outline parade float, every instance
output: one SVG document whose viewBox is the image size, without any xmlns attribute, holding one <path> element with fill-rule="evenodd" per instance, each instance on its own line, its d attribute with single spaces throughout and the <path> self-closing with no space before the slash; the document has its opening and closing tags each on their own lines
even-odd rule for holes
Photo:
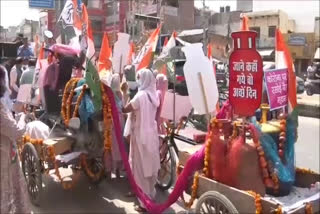
<svg viewBox="0 0 320 214">
<path fill-rule="evenodd" d="M 229 101 L 225 103 L 215 117 L 210 120 L 205 145 L 196 145 L 178 153 L 179 163 L 177 170 L 178 178 L 173 193 L 169 198 L 175 194 L 181 197 L 185 201 L 181 190 L 186 188 L 191 197 L 190 201 L 185 202 L 185 206 L 191 208 L 194 201 L 198 198 L 195 208 L 196 213 L 319 213 L 319 187 L 320 175 L 309 170 L 295 168 L 295 156 L 294 147 L 297 137 L 297 123 L 296 110 L 292 109 L 292 95 L 290 90 L 295 90 L 290 83 L 294 74 L 286 69 L 277 69 L 266 72 L 262 70 L 262 60 L 255 48 L 255 42 L 256 32 L 248 31 L 232 33 L 234 48 L 229 61 L 230 72 Z M 199 70 L 195 68 L 190 70 L 186 64 L 185 71 L 190 100 L 196 111 L 208 113 L 214 108 L 207 103 L 211 96 L 207 96 L 210 92 L 203 90 L 207 83 L 199 81 L 198 85 L 194 83 L 196 78 L 189 78 L 194 80 L 188 82 L 189 71 L 196 75 Z M 196 45 L 192 45 L 185 49 L 186 57 L 190 52 L 197 53 Z M 183 140 L 175 135 L 171 144 Z M 265 94 L 268 98 L 268 102 L 263 104 L 262 99 Z M 257 110 L 261 112 L 260 121 L 256 119 Z M 270 111 L 274 117 L 270 120 Z M 199 94 L 193 95 L 197 89 Z M 195 105 L 193 99 L 198 101 Z"/>
<path fill-rule="evenodd" d="M 104 93 L 104 86 L 100 81 L 98 74 L 92 63 L 88 62 L 84 78 L 71 78 L 73 63 L 68 66 L 71 69 L 62 68 L 65 57 L 77 58 L 78 51 L 69 46 L 61 45 L 55 45 L 54 55 L 59 54 L 60 65 L 51 71 L 54 73 L 57 72 L 57 75 L 46 74 L 50 81 L 43 80 L 44 83 L 39 87 L 43 94 L 41 101 L 42 105 L 37 107 L 33 113 L 39 117 L 33 122 L 36 126 L 40 124 L 39 121 L 46 124 L 50 128 L 49 135 L 41 135 L 41 139 L 37 133 L 26 133 L 18 145 L 19 152 L 23 173 L 26 179 L 31 202 L 36 205 L 41 205 L 42 194 L 43 190 L 42 179 L 46 174 L 56 181 L 61 183 L 64 189 L 70 189 L 77 183 L 81 170 L 85 173 L 91 182 L 95 184 L 99 183 L 104 177 L 104 172 L 103 155 L 111 152 L 111 128 L 112 124 L 110 106 L 108 98 Z M 45 72 L 51 72 L 50 68 Z M 57 82 L 53 86 L 51 82 Z M 55 66 L 54 63 L 49 66 Z"/>
<path fill-rule="evenodd" d="M 229 62 L 230 73 L 229 100 L 218 111 L 217 106 L 219 97 L 213 67 L 203 53 L 202 44 L 191 44 L 183 48 L 187 61 L 183 69 L 190 97 L 176 96 L 175 92 L 166 95 L 174 113 L 167 118 L 171 123 L 167 127 L 167 136 L 164 136 L 160 149 L 161 161 L 158 184 L 163 189 L 169 188 L 173 182 L 161 183 L 161 173 L 177 173 L 177 179 L 173 190 L 164 203 L 156 204 L 147 196 L 135 182 L 129 163 L 123 140 L 122 128 L 120 125 L 119 116 L 112 90 L 100 80 L 99 74 L 89 58 L 83 78 L 71 78 L 72 69 L 66 73 L 61 66 L 56 68 L 53 72 L 61 72 L 58 79 L 50 79 L 55 85 L 49 82 L 42 90 L 44 96 L 42 102 L 44 112 L 38 120 L 45 122 L 51 128 L 49 136 L 40 139 L 26 134 L 19 145 L 19 153 L 31 200 L 35 205 L 41 205 L 42 193 L 42 175 L 47 174 L 63 184 L 64 189 L 70 189 L 75 185 L 80 172 L 84 172 L 92 182 L 97 183 L 103 179 L 104 169 L 103 156 L 111 154 L 111 127 L 113 126 L 117 143 L 132 190 L 150 213 L 162 213 L 181 197 L 186 207 L 190 209 L 196 200 L 196 213 L 305 213 L 319 212 L 319 174 L 307 170 L 294 168 L 294 144 L 297 138 L 297 120 L 293 105 L 295 97 L 291 93 L 296 91 L 289 88 L 295 75 L 292 70 L 277 70 L 263 74 L 261 58 L 255 48 L 255 32 L 233 32 L 234 49 Z M 191 137 L 184 137 L 183 121 L 176 126 L 175 122 L 180 117 L 188 118 L 188 112 L 205 116 L 209 122 L 207 132 L 198 132 Z M 125 48 L 114 51 L 115 72 L 121 72 L 125 58 L 122 53 L 127 51 L 128 43 Z M 193 144 L 188 149 L 179 151 L 175 143 L 179 140 Z M 78 54 L 64 45 L 54 51 L 61 54 Z M 167 157 L 173 158 L 172 146 L 180 159 L 177 170 L 173 161 L 168 161 Z M 264 78 L 269 99 L 269 103 L 262 103 Z M 277 110 L 272 121 L 267 118 L 268 110 Z M 190 192 L 191 198 L 187 203 L 182 195 L 184 191 Z M 255 115 L 259 107 L 262 113 L 261 120 L 257 121 Z M 72 172 L 65 177 L 60 174 L 65 168 Z M 183 105 L 176 109 L 178 103 Z M 171 168 L 167 171 L 168 164 Z"/>
</svg>

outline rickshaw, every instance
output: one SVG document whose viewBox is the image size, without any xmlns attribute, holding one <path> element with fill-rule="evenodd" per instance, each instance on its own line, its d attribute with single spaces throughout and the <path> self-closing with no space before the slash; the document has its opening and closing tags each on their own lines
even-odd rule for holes
<svg viewBox="0 0 320 214">
<path fill-rule="evenodd" d="M 42 178 L 44 174 L 50 175 L 54 179 L 61 183 L 64 189 L 71 189 L 75 184 L 79 175 L 80 171 L 84 172 L 93 184 L 98 184 L 104 177 L 104 165 L 102 160 L 104 151 L 103 109 L 99 109 L 93 113 L 90 117 L 88 117 L 86 123 L 80 122 L 78 110 L 80 103 L 84 100 L 84 96 L 90 97 L 91 91 L 90 87 L 86 84 L 76 87 L 79 82 L 84 80 L 77 78 L 71 78 L 71 74 L 72 70 L 63 70 L 59 69 L 59 75 L 64 72 L 58 83 L 61 87 L 54 90 L 48 86 L 43 87 L 43 96 L 41 97 L 42 107 L 37 110 L 39 116 L 36 120 L 44 122 L 50 127 L 50 133 L 48 139 L 36 139 L 26 135 L 18 145 L 23 174 L 26 180 L 28 191 L 32 203 L 37 206 L 41 205 L 42 193 L 43 186 L 42 183 Z M 70 170 L 65 177 L 60 173 L 61 168 Z"/>
<path fill-rule="evenodd" d="M 309 212 L 319 213 L 320 209 L 319 204 L 320 200 L 319 189 L 320 175 L 310 170 L 295 168 L 295 180 L 291 188 L 296 188 L 295 191 L 301 187 L 311 192 L 308 196 L 301 194 L 291 203 L 284 203 L 283 201 L 286 195 L 290 197 L 288 188 L 280 186 L 281 194 L 277 193 L 275 195 L 269 194 L 261 195 L 252 191 L 240 189 L 229 185 L 208 176 L 207 171 L 209 170 L 204 168 L 201 172 L 194 175 L 193 183 L 190 179 L 190 187 L 187 192 L 192 196 L 191 201 L 185 204 L 189 209 L 196 199 L 195 213 L 284 213 L 296 213 Z M 178 133 L 190 119 L 192 114 L 191 112 L 188 117 L 184 117 L 177 125 L 175 122 L 167 123 L 167 134 L 160 137 L 160 153 L 161 167 L 158 178 L 158 186 L 162 190 L 168 190 L 174 182 L 176 175 L 182 171 L 189 158 L 202 147 L 206 133 L 197 131 L 193 137 Z M 278 144 L 278 140 L 283 136 L 283 119 L 275 119 L 267 121 L 269 108 L 268 104 L 262 104 L 260 108 L 262 114 L 260 122 L 261 128 L 261 133 L 268 135 Z M 237 133 L 244 133 L 246 142 L 252 143 L 253 136 L 249 133 L 247 133 L 245 124 L 237 120 L 215 119 L 216 127 L 219 127 L 220 139 L 227 139 Z M 182 151 L 178 151 L 177 142 L 182 143 L 188 143 L 192 145 Z M 201 140 L 197 142 L 195 136 L 200 136 Z M 206 152 L 204 165 L 206 168 L 206 156 L 210 154 Z M 177 168 L 177 164 L 176 155 L 179 163 Z M 257 154 L 257 160 L 260 160 Z"/>
</svg>

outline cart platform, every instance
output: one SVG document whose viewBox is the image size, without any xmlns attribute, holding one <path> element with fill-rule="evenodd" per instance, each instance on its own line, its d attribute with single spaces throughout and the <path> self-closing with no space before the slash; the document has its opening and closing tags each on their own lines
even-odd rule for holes
<svg viewBox="0 0 320 214">
<path fill-rule="evenodd" d="M 278 208 L 279 204 L 282 208 L 283 213 L 305 213 L 306 202 L 312 206 L 313 213 L 320 213 L 320 198 L 319 185 L 312 188 L 310 187 L 317 182 L 320 182 L 320 174 L 307 171 L 296 170 L 296 179 L 295 184 L 288 196 L 282 197 L 276 197 L 268 195 L 261 197 L 262 213 L 272 213 Z M 254 213 L 256 209 L 255 202 L 255 197 L 246 191 L 240 190 L 236 188 L 223 184 L 212 179 L 199 175 L 199 183 L 197 192 L 197 196 L 199 198 L 198 204 L 201 200 L 201 196 L 210 191 L 215 191 L 226 197 L 225 198 L 230 202 L 231 202 L 239 213 Z M 180 166 L 184 166 L 190 156 L 198 150 L 202 145 L 196 145 L 198 146 L 189 147 L 179 152 L 179 160 Z"/>
</svg>

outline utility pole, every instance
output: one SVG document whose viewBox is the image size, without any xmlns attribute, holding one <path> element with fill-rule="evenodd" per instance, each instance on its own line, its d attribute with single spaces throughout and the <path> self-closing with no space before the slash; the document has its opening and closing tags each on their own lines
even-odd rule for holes
<svg viewBox="0 0 320 214">
<path fill-rule="evenodd" d="M 203 23 L 203 49 L 205 54 L 207 51 L 207 43 L 206 39 L 207 41 L 206 32 L 206 25 L 207 19 L 206 21 L 205 6 L 205 0 L 203 0 L 203 5 L 202 16 L 204 20 Z"/>
<path fill-rule="evenodd" d="M 113 45 L 114 45 L 116 38 L 116 14 L 117 16 L 116 9 L 116 0 L 114 0 L 113 3 L 113 34 L 114 32 L 113 39 Z"/>
</svg>

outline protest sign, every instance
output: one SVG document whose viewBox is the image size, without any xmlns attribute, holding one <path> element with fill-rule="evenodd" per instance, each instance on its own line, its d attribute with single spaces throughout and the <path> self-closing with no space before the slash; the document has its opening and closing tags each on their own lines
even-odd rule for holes
<svg viewBox="0 0 320 214">
<path fill-rule="evenodd" d="M 281 108 L 287 105 L 288 99 L 288 83 L 287 76 L 288 74 L 287 69 L 273 69 L 275 70 L 271 70 L 265 71 L 265 77 L 264 75 L 267 92 L 269 102 L 270 110 L 273 110 Z"/>
</svg>

